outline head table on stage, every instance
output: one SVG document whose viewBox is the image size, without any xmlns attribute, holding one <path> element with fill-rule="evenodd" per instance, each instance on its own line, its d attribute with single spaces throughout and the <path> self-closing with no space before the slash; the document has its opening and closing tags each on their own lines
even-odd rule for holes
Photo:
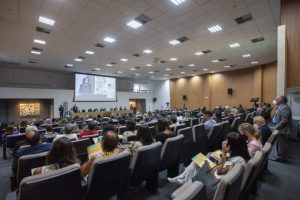
<svg viewBox="0 0 300 200">
<path fill-rule="evenodd" d="M 128 115 L 129 113 L 133 113 L 132 110 L 121 110 L 117 111 L 109 111 L 93 112 L 85 112 L 71 113 L 71 118 L 74 118 L 76 116 L 83 117 L 81 118 L 85 119 L 91 116 L 96 117 L 99 115 L 101 115 L 103 117 L 105 114 L 110 113 L 114 116 L 126 114 Z"/>
</svg>

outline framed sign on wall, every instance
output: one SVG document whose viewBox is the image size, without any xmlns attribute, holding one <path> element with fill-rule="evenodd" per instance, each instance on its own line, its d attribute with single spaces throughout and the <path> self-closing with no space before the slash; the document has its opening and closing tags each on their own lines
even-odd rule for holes
<svg viewBox="0 0 300 200">
<path fill-rule="evenodd" d="M 36 116 L 34 117 L 40 116 L 40 103 L 21 103 L 20 106 L 20 117 L 31 117 Z"/>
</svg>

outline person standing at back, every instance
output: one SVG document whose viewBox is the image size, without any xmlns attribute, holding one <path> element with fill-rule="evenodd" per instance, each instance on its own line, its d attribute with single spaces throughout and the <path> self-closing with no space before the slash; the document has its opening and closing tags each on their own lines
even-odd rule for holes
<svg viewBox="0 0 300 200">
<path fill-rule="evenodd" d="M 61 104 L 59 108 L 60 120 L 63 118 L 64 111 L 64 108 Z"/>
<path fill-rule="evenodd" d="M 276 153 L 275 157 L 270 158 L 271 160 L 279 162 L 287 162 L 288 139 L 288 137 L 289 133 L 290 134 L 291 129 L 292 115 L 291 110 L 287 104 L 287 97 L 285 96 L 277 96 L 275 100 L 277 107 L 276 113 L 275 114 L 272 119 L 272 121 L 275 126 L 275 130 L 279 131 L 277 136 L 276 143 Z"/>
</svg>

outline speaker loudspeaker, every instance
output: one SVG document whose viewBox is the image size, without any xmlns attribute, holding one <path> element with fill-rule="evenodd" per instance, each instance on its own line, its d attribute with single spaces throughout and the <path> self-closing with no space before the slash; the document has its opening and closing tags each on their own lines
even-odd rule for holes
<svg viewBox="0 0 300 200">
<path fill-rule="evenodd" d="M 157 99 L 155 98 L 157 97 L 153 98 L 153 102 L 156 102 Z"/>
<path fill-rule="evenodd" d="M 228 96 L 229 95 L 233 95 L 233 89 L 232 88 L 228 88 L 227 91 Z"/>
<path fill-rule="evenodd" d="M 186 101 L 187 100 L 187 96 L 185 95 L 183 95 L 183 100 Z"/>
</svg>

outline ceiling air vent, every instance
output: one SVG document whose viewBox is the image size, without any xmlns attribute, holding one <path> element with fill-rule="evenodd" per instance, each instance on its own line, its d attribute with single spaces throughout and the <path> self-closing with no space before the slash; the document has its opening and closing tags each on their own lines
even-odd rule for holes
<svg viewBox="0 0 300 200">
<path fill-rule="evenodd" d="M 253 19 L 251 14 L 249 13 L 247 14 L 246 14 L 242 16 L 235 19 L 235 21 L 238 23 L 236 24 L 241 24 L 251 20 Z"/>
<path fill-rule="evenodd" d="M 94 45 L 97 47 L 104 48 L 105 46 L 105 45 L 101 43 L 98 43 Z"/>
<path fill-rule="evenodd" d="M 157 73 L 160 71 L 158 70 L 153 71 L 156 73 Z"/>
<path fill-rule="evenodd" d="M 32 50 L 42 52 L 43 50 L 43 49 L 35 47 L 32 47 Z"/>
<path fill-rule="evenodd" d="M 260 38 L 256 38 L 251 40 L 253 44 L 254 43 L 260 42 L 265 40 L 264 37 L 258 37 Z"/>
<path fill-rule="evenodd" d="M 134 19 L 142 24 L 145 24 L 149 22 L 150 20 L 151 22 L 151 18 L 143 14 L 141 14 Z"/>
<path fill-rule="evenodd" d="M 29 61 L 28 62 L 28 63 L 35 64 L 37 63 L 37 61 L 33 61 L 31 60 Z"/>
<path fill-rule="evenodd" d="M 138 66 L 136 67 L 134 68 L 136 69 L 140 69 L 142 68 Z"/>
<path fill-rule="evenodd" d="M 109 63 L 112 65 L 116 65 L 118 63 L 114 62 Z"/>
<path fill-rule="evenodd" d="M 185 68 L 185 66 L 178 66 L 178 68 Z"/>
<path fill-rule="evenodd" d="M 225 61 L 227 60 L 224 58 L 221 59 L 218 59 L 220 62 Z"/>
<path fill-rule="evenodd" d="M 207 54 L 213 52 L 210 50 L 206 50 L 202 51 L 203 54 Z"/>
<path fill-rule="evenodd" d="M 86 57 L 82 56 L 78 56 L 79 59 L 86 59 Z"/>
<path fill-rule="evenodd" d="M 177 40 L 181 42 L 182 43 L 190 39 L 185 36 L 182 37 L 178 38 Z"/>
<path fill-rule="evenodd" d="M 133 55 L 133 56 L 138 57 L 142 56 L 140 55 L 142 54 L 136 53 L 134 54 Z"/>
<path fill-rule="evenodd" d="M 168 62 L 164 60 L 160 60 L 162 61 L 159 61 L 159 63 L 163 63 L 161 64 Z"/>
<path fill-rule="evenodd" d="M 51 30 L 49 29 L 44 28 L 40 27 L 36 27 L 36 31 L 48 34 L 52 33 L 51 32 Z"/>
</svg>

